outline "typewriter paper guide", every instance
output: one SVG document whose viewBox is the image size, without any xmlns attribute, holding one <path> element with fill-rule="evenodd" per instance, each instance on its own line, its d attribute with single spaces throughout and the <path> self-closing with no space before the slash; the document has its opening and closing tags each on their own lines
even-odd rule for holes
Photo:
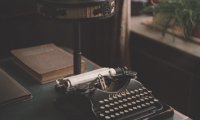
<svg viewBox="0 0 200 120">
<path fill-rule="evenodd" d="M 27 90 L 15 80 L 11 77 L 4 71 L 0 68 L 0 106 L 1 106 L 11 103 L 20 101 L 30 99 L 31 97 L 31 93 Z"/>
</svg>

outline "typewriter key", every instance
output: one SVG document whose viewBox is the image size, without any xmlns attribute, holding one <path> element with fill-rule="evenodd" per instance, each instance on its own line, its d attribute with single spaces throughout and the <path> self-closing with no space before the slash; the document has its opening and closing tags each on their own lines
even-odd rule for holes
<svg viewBox="0 0 200 120">
<path fill-rule="evenodd" d="M 131 108 L 128 109 L 129 111 L 133 111 L 133 109 Z"/>
<path fill-rule="evenodd" d="M 119 109 L 120 108 L 114 107 L 114 110 L 118 111 Z"/>
<path fill-rule="evenodd" d="M 107 107 L 107 108 L 111 106 L 107 104 L 104 106 Z"/>
<path fill-rule="evenodd" d="M 108 114 L 111 112 L 107 110 L 106 109 L 105 113 Z"/>
<path fill-rule="evenodd" d="M 100 106 L 100 110 L 101 108 L 102 110 L 106 108 L 104 106 Z"/>
<path fill-rule="evenodd" d="M 109 116 L 105 116 L 105 118 L 106 120 L 110 120 L 111 118 Z"/>
<path fill-rule="evenodd" d="M 99 103 L 102 104 L 105 102 L 101 100 L 100 99 Z"/>
<path fill-rule="evenodd" d="M 100 117 L 104 117 L 105 115 L 102 113 L 99 114 Z"/>
<path fill-rule="evenodd" d="M 115 113 L 116 117 L 117 116 L 121 115 L 119 113 Z"/>
<path fill-rule="evenodd" d="M 115 115 L 110 115 L 111 118 L 115 118 Z"/>
</svg>

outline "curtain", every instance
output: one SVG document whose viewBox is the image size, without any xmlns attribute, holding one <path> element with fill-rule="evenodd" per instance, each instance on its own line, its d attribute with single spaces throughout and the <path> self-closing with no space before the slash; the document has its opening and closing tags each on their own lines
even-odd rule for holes
<svg viewBox="0 0 200 120">
<path fill-rule="evenodd" d="M 112 62 L 113 60 L 113 63 L 117 64 L 117 65 L 130 67 L 130 55 L 129 43 L 130 31 L 129 26 L 130 28 L 131 9 L 131 0 L 118 0 L 117 3 L 117 14 L 114 21 L 115 21 L 115 26 L 113 27 L 115 30 L 113 36 L 114 34 L 112 41 L 113 46 L 112 53 L 110 54 L 114 55 L 111 59 Z"/>
</svg>

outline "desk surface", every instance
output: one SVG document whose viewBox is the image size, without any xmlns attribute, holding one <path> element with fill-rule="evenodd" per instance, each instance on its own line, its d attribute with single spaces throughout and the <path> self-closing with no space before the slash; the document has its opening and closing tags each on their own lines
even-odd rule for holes
<svg viewBox="0 0 200 120">
<path fill-rule="evenodd" d="M 38 84 L 32 77 L 27 74 L 17 66 L 16 65 L 12 59 L 7 59 L 0 62 L 0 67 L 3 69 L 11 76 L 32 93 L 33 98 L 31 100 L 19 102 L 18 103 L 10 104 L 1 108 L 0 109 L 0 120 L 14 120 L 12 119 L 19 120 L 66 120 L 66 119 L 55 107 L 53 103 L 54 103 L 55 99 L 62 95 L 56 92 L 54 88 L 55 82 L 50 83 L 43 85 Z M 188 117 L 181 114 L 176 111 L 175 112 L 174 117 L 167 120 L 191 120 Z M 87 66 L 88 70 L 90 70 L 98 68 L 99 66 L 87 61 Z"/>
</svg>

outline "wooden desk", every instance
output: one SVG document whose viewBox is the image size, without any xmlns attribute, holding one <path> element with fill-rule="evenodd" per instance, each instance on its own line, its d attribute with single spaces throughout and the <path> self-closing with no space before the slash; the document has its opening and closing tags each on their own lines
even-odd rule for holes
<svg viewBox="0 0 200 120">
<path fill-rule="evenodd" d="M 27 89 L 32 93 L 33 97 L 31 100 L 20 102 L 15 104 L 11 104 L 3 107 L 4 108 L 0 108 L 0 120 L 66 120 L 66 118 L 57 110 L 55 108 L 54 104 L 53 104 L 55 99 L 61 95 L 55 91 L 54 88 L 55 83 L 53 82 L 48 84 L 42 85 L 38 84 L 35 80 L 32 79 L 32 77 L 22 71 L 19 67 L 15 65 L 13 59 L 7 59 L 5 60 L 0 62 L 0 67 L 4 69 L 7 73 L 14 78 Z M 168 120 L 190 120 L 186 118 L 188 117 L 182 115 L 175 111 L 175 115 L 171 118 L 167 119 Z M 90 61 L 86 60 L 88 64 L 87 65 L 89 70 L 95 69 L 99 67 L 100 66 L 96 65 Z"/>
</svg>

